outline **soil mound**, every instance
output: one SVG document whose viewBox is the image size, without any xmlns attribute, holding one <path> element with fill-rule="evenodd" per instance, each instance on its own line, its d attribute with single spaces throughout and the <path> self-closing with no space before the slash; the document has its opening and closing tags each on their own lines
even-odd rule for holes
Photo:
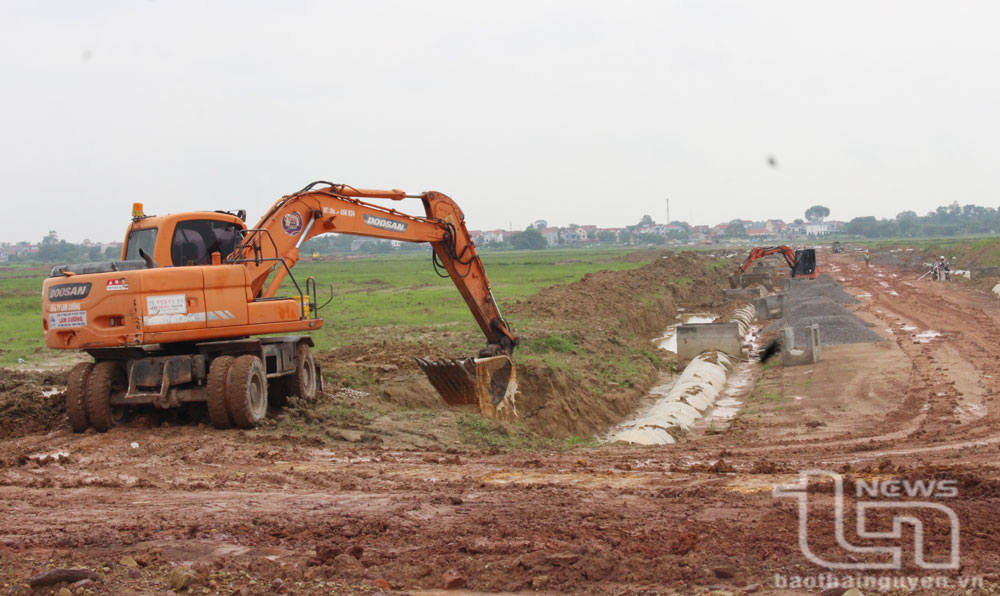
<svg viewBox="0 0 1000 596">
<path fill-rule="evenodd" d="M 0 369 L 0 436 L 14 437 L 57 428 L 65 424 L 65 373 L 22 371 L 7 369 Z"/>
</svg>

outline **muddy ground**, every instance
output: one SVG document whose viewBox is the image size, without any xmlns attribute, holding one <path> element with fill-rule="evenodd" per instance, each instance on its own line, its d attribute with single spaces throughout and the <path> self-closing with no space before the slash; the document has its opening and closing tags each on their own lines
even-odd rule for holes
<svg viewBox="0 0 1000 596">
<path fill-rule="evenodd" d="M 9 594 L 50 593 L 53 588 L 28 589 L 24 579 L 46 568 L 80 566 L 97 571 L 100 581 L 87 589 L 100 594 L 165 594 L 174 568 L 191 568 L 187 592 L 233 594 L 421 593 L 440 590 L 447 581 L 475 592 L 651 594 L 758 591 L 766 593 L 820 593 L 775 588 L 774 577 L 826 572 L 804 557 L 797 542 L 798 512 L 794 499 L 772 497 L 773 486 L 796 483 L 799 469 L 825 469 L 844 473 L 848 481 L 883 479 L 954 479 L 958 494 L 947 501 L 961 522 L 961 570 L 935 572 L 957 583 L 962 577 L 982 577 L 986 592 L 996 592 L 1000 559 L 1000 401 L 1000 302 L 986 294 L 956 285 L 924 283 L 888 265 L 866 269 L 854 256 L 823 254 L 821 261 L 862 303 L 849 307 L 887 340 L 879 343 L 825 347 L 822 363 L 794 368 L 758 367 L 732 427 L 693 433 L 680 445 L 653 448 L 577 442 L 539 432 L 580 399 L 568 393 L 550 418 L 542 404 L 524 411 L 540 419 L 520 427 L 495 427 L 470 416 L 392 397 L 393 388 L 413 372 L 408 363 L 357 348 L 350 369 L 332 368 L 333 381 L 365 365 L 368 374 L 387 377 L 372 384 L 373 393 L 339 391 L 321 404 L 295 404 L 259 431 L 215 431 L 201 425 L 196 411 L 176 418 L 142 416 L 106 434 L 73 435 L 60 419 L 57 393 L 21 419 L 37 420 L 37 426 L 4 427 L 0 445 L 0 589 Z M 658 306 L 639 288 L 640 303 L 669 310 L 645 322 L 638 309 L 601 307 L 599 329 L 574 329 L 578 354 L 558 352 L 571 365 L 604 335 L 626 335 L 624 351 L 638 348 L 631 338 L 667 324 L 682 300 L 722 307 L 711 294 L 658 294 Z M 618 384 L 621 403 L 587 419 L 567 435 L 589 432 L 641 398 L 642 381 L 626 388 L 614 377 L 592 374 L 606 389 Z M 811 548 L 831 560 L 839 557 L 827 507 L 808 520 Z M 25 386 L 58 388 L 59 376 L 30 378 L 3 373 L 3 395 L 14 395 Z M 931 520 L 926 529 L 929 556 L 947 553 L 947 522 Z M 579 296 L 582 304 L 602 296 L 586 292 L 609 280 L 596 280 L 593 288 L 553 289 L 552 304 Z M 833 499 L 828 481 L 809 493 L 822 505 Z M 543 293 L 513 309 L 535 307 L 538 311 L 551 300 Z M 901 574 L 924 576 L 907 554 Z M 636 327 L 623 331 L 610 325 L 634 316 Z M 526 368 L 544 366 L 540 358 L 525 361 Z M 941 593 L 966 593 L 954 586 Z"/>
</svg>

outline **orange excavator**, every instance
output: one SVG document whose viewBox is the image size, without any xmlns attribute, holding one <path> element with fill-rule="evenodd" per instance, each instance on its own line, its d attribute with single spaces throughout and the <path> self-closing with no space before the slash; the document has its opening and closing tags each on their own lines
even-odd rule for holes
<svg viewBox="0 0 1000 596">
<path fill-rule="evenodd" d="M 82 432 L 91 426 L 102 433 L 119 423 L 130 406 L 176 407 L 188 402 L 206 402 L 213 426 L 251 428 L 266 416 L 269 405 L 292 395 L 311 399 L 322 387 L 322 374 L 309 348 L 314 344 L 308 335 L 272 335 L 313 331 L 322 326 L 313 278 L 298 282 L 291 274 L 304 241 L 327 232 L 431 244 L 435 271 L 454 282 L 488 341 L 477 357 L 443 360 L 417 359 L 432 384 L 449 405 L 477 405 L 485 416 L 507 419 L 515 417 L 516 375 L 510 355 L 519 341 L 499 311 L 481 260 L 465 226 L 463 212 L 450 197 L 434 191 L 411 196 L 400 190 L 369 190 L 320 181 L 279 199 L 252 229 L 245 226 L 246 212 L 194 212 L 161 216 L 146 216 L 140 203 L 134 205 L 120 261 L 55 266 L 43 285 L 43 324 L 49 348 L 85 350 L 95 361 L 75 365 L 67 377 L 66 406 L 73 431 Z M 420 199 L 426 215 L 410 215 L 364 200 L 379 199 L 397 200 Z M 277 296 L 287 279 L 295 289 L 294 297 Z"/>
<path fill-rule="evenodd" d="M 774 254 L 781 254 L 789 268 L 790 277 L 800 277 L 815 279 L 819 274 L 819 269 L 816 264 L 815 249 L 793 249 L 785 244 L 780 246 L 760 247 L 754 247 L 744 261 L 730 277 L 730 285 L 735 288 L 742 287 L 742 276 L 750 267 L 753 262 Z"/>
</svg>

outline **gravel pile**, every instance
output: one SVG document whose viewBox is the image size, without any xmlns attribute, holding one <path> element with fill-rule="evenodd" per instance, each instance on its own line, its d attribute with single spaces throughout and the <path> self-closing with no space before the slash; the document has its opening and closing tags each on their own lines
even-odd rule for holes
<svg viewBox="0 0 1000 596">
<path fill-rule="evenodd" d="M 821 274 L 814 280 L 803 278 L 789 278 L 790 285 L 787 293 L 799 297 L 825 297 L 839 304 L 854 304 L 860 302 L 844 290 L 836 280 L 827 274 Z"/>
<path fill-rule="evenodd" d="M 795 345 L 803 345 L 806 337 L 806 328 L 814 324 L 818 324 L 821 345 L 830 345 L 876 342 L 883 341 L 882 337 L 870 329 L 867 323 L 856 316 L 842 305 L 860 302 L 843 290 L 837 281 L 827 275 L 822 275 L 815 280 L 793 279 L 784 299 L 783 317 L 765 328 L 764 332 L 776 332 L 785 327 L 795 328 Z"/>
</svg>

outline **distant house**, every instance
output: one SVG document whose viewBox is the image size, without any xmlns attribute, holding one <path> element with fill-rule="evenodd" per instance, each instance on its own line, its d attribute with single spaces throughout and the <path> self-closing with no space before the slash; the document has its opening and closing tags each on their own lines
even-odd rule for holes
<svg viewBox="0 0 1000 596">
<path fill-rule="evenodd" d="M 550 246 L 557 245 L 559 241 L 560 233 L 559 228 L 555 227 L 546 227 L 539 230 L 548 245 Z"/>
<path fill-rule="evenodd" d="M 595 232 L 594 237 L 599 239 L 599 235 L 607 233 L 613 234 L 613 238 L 612 242 L 617 242 L 621 239 L 621 234 L 626 230 L 623 228 L 598 228 Z"/>
<path fill-rule="evenodd" d="M 821 236 L 833 233 L 835 227 L 833 226 L 831 222 L 809 222 L 803 225 L 806 236 Z"/>
<path fill-rule="evenodd" d="M 483 243 L 487 244 L 494 243 L 501 243 L 505 241 L 507 234 L 504 230 L 492 230 L 490 231 L 484 231 L 482 234 L 482 239 Z"/>
<path fill-rule="evenodd" d="M 749 238 L 754 239 L 766 238 L 771 236 L 772 232 L 765 227 L 759 228 L 753 228 L 747 229 L 745 233 Z"/>
<path fill-rule="evenodd" d="M 567 243 L 578 243 L 587 239 L 587 232 L 578 226 L 574 228 L 566 228 L 562 233 L 563 240 Z"/>
<path fill-rule="evenodd" d="M 638 227 L 634 230 L 638 234 L 651 234 L 663 236 L 667 236 L 672 229 L 682 229 L 675 225 L 659 224 L 652 223 L 654 224 L 646 224 Z"/>
</svg>

